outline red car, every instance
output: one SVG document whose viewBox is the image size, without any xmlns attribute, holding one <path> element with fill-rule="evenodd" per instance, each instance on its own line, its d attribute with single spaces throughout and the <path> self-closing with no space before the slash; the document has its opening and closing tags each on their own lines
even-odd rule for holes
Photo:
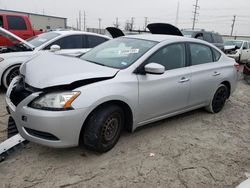
<svg viewBox="0 0 250 188">
<path fill-rule="evenodd" d="M 25 40 L 41 33 L 40 31 L 34 31 L 31 24 L 29 19 L 27 16 L 11 14 L 0 14 L 0 27 L 1 27 L 13 33 L 21 38 Z M 14 43 L 12 43 L 7 39 L 3 37 L 0 36 L 0 46 L 10 46 Z"/>
</svg>

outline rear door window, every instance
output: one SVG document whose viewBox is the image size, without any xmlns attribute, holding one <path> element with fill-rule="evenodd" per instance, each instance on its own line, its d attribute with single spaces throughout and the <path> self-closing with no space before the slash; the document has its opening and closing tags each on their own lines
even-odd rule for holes
<svg viewBox="0 0 250 188">
<path fill-rule="evenodd" d="M 164 66 L 166 70 L 176 69 L 178 68 L 185 67 L 185 45 L 183 44 L 173 44 L 162 48 L 159 50 L 149 58 L 146 62 L 149 63 L 156 63 L 160 64 Z"/>
<path fill-rule="evenodd" d="M 102 43 L 108 40 L 107 38 L 97 36 L 91 35 L 86 35 L 87 44 L 87 48 L 93 48 Z"/>
<path fill-rule="evenodd" d="M 216 50 L 212 48 L 213 53 L 214 57 L 214 61 L 216 62 L 220 59 L 221 55 L 221 53 Z"/>
<path fill-rule="evenodd" d="M 190 43 L 189 46 L 190 46 L 191 62 L 192 65 L 196 65 L 208 63 L 213 62 L 213 55 L 210 47 L 207 46 L 202 44 Z"/>
<path fill-rule="evenodd" d="M 19 16 L 7 16 L 7 18 L 8 26 L 9 30 L 27 30 L 26 24 L 24 18 Z"/>
</svg>

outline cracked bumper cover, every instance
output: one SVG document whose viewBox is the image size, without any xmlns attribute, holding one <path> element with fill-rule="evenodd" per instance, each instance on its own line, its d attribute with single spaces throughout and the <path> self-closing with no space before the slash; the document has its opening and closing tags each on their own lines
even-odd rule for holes
<svg viewBox="0 0 250 188">
<path fill-rule="evenodd" d="M 16 124 L 18 131 L 21 135 L 23 137 L 29 141 L 37 143 L 43 145 L 51 147 L 60 148 L 73 147 L 78 145 L 79 141 L 80 132 L 84 122 L 86 114 L 86 109 L 80 109 L 64 111 L 48 111 L 35 109 L 28 107 L 28 104 L 37 97 L 40 93 L 33 93 L 21 102 L 16 106 L 11 102 L 10 97 L 10 91 L 13 86 L 13 82 L 12 82 L 7 92 L 6 97 L 6 102 L 8 106 L 11 116 L 14 120 Z M 57 140 L 52 140 L 40 137 L 30 133 L 26 130 L 31 130 L 29 129 L 53 135 L 59 139 Z"/>
</svg>

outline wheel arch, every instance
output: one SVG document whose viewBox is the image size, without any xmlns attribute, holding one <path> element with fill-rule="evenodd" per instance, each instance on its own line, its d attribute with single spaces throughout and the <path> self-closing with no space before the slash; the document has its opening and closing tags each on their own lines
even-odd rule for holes
<svg viewBox="0 0 250 188">
<path fill-rule="evenodd" d="M 231 85 L 229 81 L 223 81 L 221 84 L 225 85 L 228 89 L 229 90 L 228 95 L 228 99 L 230 97 L 231 91 Z"/>
<path fill-rule="evenodd" d="M 15 63 L 17 64 L 12 64 L 5 68 L 5 69 L 2 73 L 1 78 L 0 76 L 1 80 L 1 85 L 4 86 L 3 82 L 3 78 L 6 72 L 11 68 L 17 66 L 21 66 L 22 63 Z"/>
<path fill-rule="evenodd" d="M 97 106 L 88 114 L 86 119 L 84 120 L 79 137 L 79 143 L 82 143 L 82 139 L 81 139 L 83 135 L 85 128 L 86 123 L 91 115 L 100 108 L 102 108 L 104 106 L 110 105 L 114 104 L 122 108 L 123 112 L 124 112 L 125 120 L 125 127 L 124 127 L 126 131 L 131 132 L 133 131 L 133 113 L 131 107 L 125 102 L 121 100 L 112 100 L 101 103 Z"/>
</svg>

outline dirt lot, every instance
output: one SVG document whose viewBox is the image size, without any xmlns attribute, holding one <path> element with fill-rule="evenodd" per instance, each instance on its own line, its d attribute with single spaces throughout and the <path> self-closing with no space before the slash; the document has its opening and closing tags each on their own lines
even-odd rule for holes
<svg viewBox="0 0 250 188">
<path fill-rule="evenodd" d="M 234 187 L 242 181 L 246 179 L 245 173 L 250 171 L 250 86 L 246 84 L 243 80 L 240 80 L 236 91 L 230 99 L 221 113 L 214 115 L 208 113 L 202 110 L 198 110 L 165 120 L 145 127 L 132 134 L 124 133 L 117 145 L 114 149 L 107 153 L 102 155 L 87 151 L 83 148 L 63 149 L 53 149 L 30 143 L 23 149 L 15 153 L 6 161 L 0 164 L 0 187 L 144 187 L 178 187 L 182 188 L 225 187 Z M 7 119 L 4 101 L 4 93 L 0 93 L 0 141 L 5 140 Z M 156 155 L 150 158 L 150 153 L 154 153 Z"/>
</svg>

